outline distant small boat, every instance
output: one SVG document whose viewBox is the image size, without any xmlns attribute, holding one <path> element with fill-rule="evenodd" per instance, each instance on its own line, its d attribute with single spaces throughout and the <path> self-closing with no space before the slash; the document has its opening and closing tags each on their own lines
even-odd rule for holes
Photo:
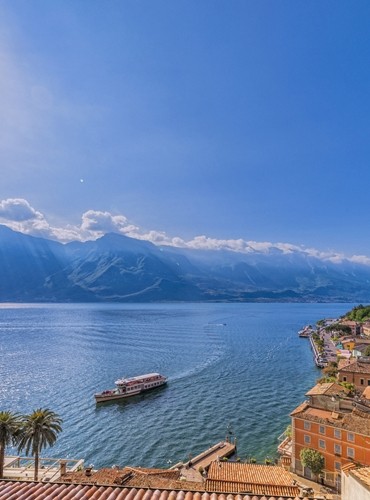
<svg viewBox="0 0 370 500">
<path fill-rule="evenodd" d="M 167 383 L 167 378 L 159 373 L 152 373 L 129 378 L 123 378 L 116 381 L 116 388 L 97 393 L 94 396 L 97 403 L 102 402 L 122 399 L 130 397 L 164 385 Z"/>
</svg>

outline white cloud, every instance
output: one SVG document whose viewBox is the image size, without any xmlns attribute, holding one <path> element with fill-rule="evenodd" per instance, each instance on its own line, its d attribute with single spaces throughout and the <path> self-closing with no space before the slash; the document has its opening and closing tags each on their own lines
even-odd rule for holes
<svg viewBox="0 0 370 500">
<path fill-rule="evenodd" d="M 0 218 L 7 219 L 14 222 L 23 222 L 33 220 L 40 220 L 43 218 L 42 214 L 34 209 L 26 200 L 19 198 L 9 198 L 0 202 Z"/>
<path fill-rule="evenodd" d="M 123 234 L 130 237 L 149 241 L 159 246 L 171 246 L 181 248 L 218 251 L 223 250 L 244 254 L 259 253 L 267 254 L 278 251 L 285 254 L 294 253 L 300 253 L 306 256 L 334 263 L 340 263 L 344 261 L 370 266 L 370 257 L 359 255 L 347 257 L 343 254 L 332 252 L 323 252 L 313 248 L 307 248 L 287 243 L 281 243 L 248 241 L 241 239 L 223 239 L 211 238 L 204 235 L 199 235 L 188 241 L 178 237 L 171 237 L 162 231 L 151 230 L 146 232 L 130 222 L 124 215 L 114 215 L 106 211 L 89 210 L 83 213 L 80 225 L 68 225 L 64 227 L 58 227 L 52 226 L 44 215 L 31 206 L 27 200 L 20 198 L 11 198 L 4 200 L 0 200 L 0 223 L 4 224 L 16 231 L 35 236 L 52 239 L 62 242 L 95 240 L 107 233 L 112 232 Z"/>
<path fill-rule="evenodd" d="M 82 215 L 82 220 L 81 229 L 83 233 L 87 233 L 95 234 L 98 236 L 102 235 L 108 232 L 117 232 L 125 234 L 131 233 L 137 231 L 138 227 L 129 223 L 127 218 L 122 215 L 113 215 L 108 212 L 89 210 Z"/>
<path fill-rule="evenodd" d="M 347 259 L 354 263 L 365 265 L 369 265 L 370 267 L 370 258 L 366 256 L 360 255 L 355 255 Z"/>
</svg>

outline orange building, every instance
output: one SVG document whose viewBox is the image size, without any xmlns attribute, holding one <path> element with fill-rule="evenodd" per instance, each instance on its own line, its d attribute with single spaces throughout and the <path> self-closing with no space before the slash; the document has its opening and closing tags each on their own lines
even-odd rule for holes
<svg viewBox="0 0 370 500">
<path fill-rule="evenodd" d="M 342 325 L 347 326 L 351 329 L 351 334 L 355 336 L 358 335 L 360 335 L 361 331 L 361 323 L 351 320 L 342 320 L 338 322 Z"/>
<path fill-rule="evenodd" d="M 354 384 L 357 389 L 363 390 L 366 386 L 370 386 L 370 357 L 361 357 L 355 360 L 342 360 L 338 367 L 338 378 L 339 382 L 345 382 Z"/>
<path fill-rule="evenodd" d="M 343 391 L 343 387 L 335 383 L 328 383 L 324 384 L 318 384 L 305 395 L 310 398 L 291 413 L 292 421 L 292 460 L 291 465 L 293 472 L 308 478 L 314 478 L 310 470 L 304 467 L 300 460 L 300 453 L 302 449 L 309 448 L 319 451 L 324 458 L 324 469 L 322 477 L 325 484 L 332 486 L 340 487 L 341 470 L 342 466 L 353 462 L 364 465 L 370 465 L 370 398 L 367 390 L 362 397 L 355 400 L 346 396 Z"/>
</svg>

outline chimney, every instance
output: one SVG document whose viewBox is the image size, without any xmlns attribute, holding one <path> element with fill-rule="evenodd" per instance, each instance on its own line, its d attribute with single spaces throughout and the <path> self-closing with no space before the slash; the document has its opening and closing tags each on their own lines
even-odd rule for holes
<svg viewBox="0 0 370 500">
<path fill-rule="evenodd" d="M 85 468 L 85 475 L 89 477 L 92 475 L 92 467 L 89 467 Z"/>
<path fill-rule="evenodd" d="M 60 475 L 61 477 L 66 474 L 67 470 L 67 461 L 65 460 L 60 460 Z"/>
</svg>

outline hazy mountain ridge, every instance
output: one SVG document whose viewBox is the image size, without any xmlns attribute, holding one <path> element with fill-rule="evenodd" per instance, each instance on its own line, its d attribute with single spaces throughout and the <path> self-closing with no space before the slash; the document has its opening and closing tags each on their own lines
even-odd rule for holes
<svg viewBox="0 0 370 500">
<path fill-rule="evenodd" d="M 140 302 L 153 301 L 260 301 L 370 301 L 370 267 L 346 261 L 338 264 L 318 259 L 299 252 L 284 253 L 280 251 L 243 254 L 229 251 L 199 250 L 169 247 L 158 247 L 151 243 L 112 233 L 93 241 L 64 244 L 15 232 L 5 226 L 0 226 L 0 301 L 29 302 L 43 301 L 48 302 L 69 301 L 73 302 L 102 301 Z"/>
</svg>

